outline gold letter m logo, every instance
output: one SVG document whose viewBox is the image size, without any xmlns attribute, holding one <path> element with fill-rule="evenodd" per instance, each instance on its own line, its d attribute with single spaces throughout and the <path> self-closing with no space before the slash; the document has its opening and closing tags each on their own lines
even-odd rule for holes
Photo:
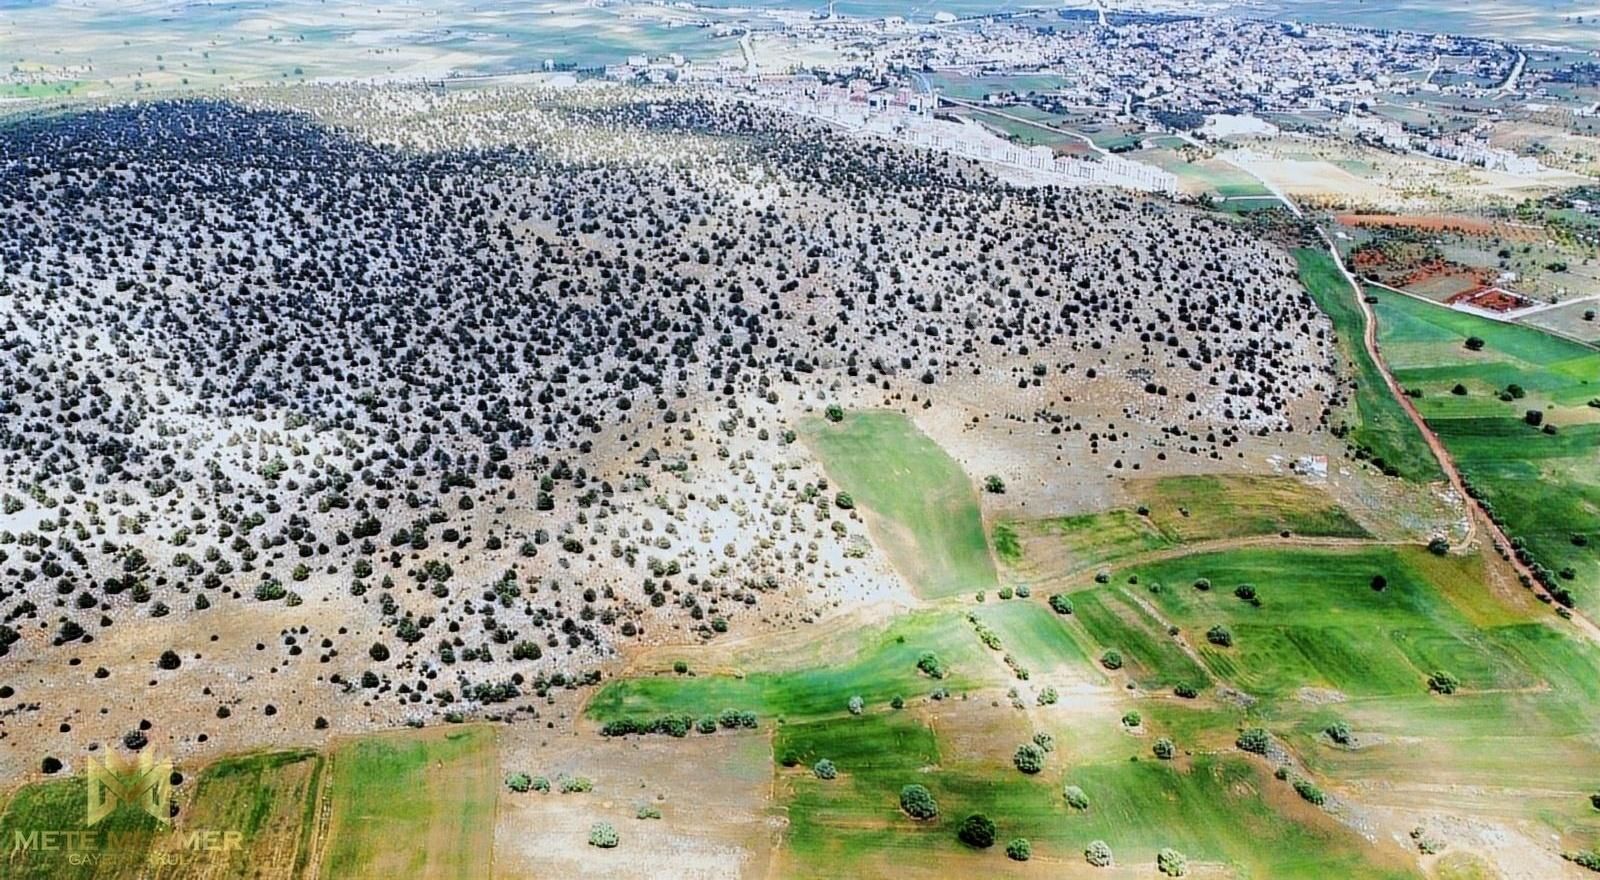
<svg viewBox="0 0 1600 880">
<path fill-rule="evenodd" d="M 136 763 L 120 759 L 109 753 L 102 764 L 89 760 L 87 774 L 87 808 L 86 825 L 93 826 L 110 814 L 121 804 L 135 805 L 162 823 L 170 822 L 168 803 L 171 793 L 172 763 L 166 759 L 158 761 L 150 751 L 142 751 Z"/>
</svg>

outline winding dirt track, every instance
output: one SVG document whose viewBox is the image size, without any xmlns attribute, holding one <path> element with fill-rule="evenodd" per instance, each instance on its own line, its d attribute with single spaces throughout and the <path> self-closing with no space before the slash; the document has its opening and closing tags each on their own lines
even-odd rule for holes
<svg viewBox="0 0 1600 880">
<path fill-rule="evenodd" d="M 1461 549 L 1472 542 L 1480 522 L 1496 546 L 1509 550 L 1511 542 L 1500 527 L 1466 490 L 1464 482 L 1452 456 L 1397 382 L 1380 352 L 1377 337 L 1377 320 L 1371 306 L 1362 294 L 1360 283 L 1345 265 L 1335 245 L 1324 229 L 1319 227 L 1318 232 L 1336 265 L 1350 287 L 1364 318 L 1363 343 L 1369 356 L 1382 374 L 1391 393 L 1422 435 L 1454 490 L 1468 507 L 1468 532 L 1454 549 Z M 1534 586 L 1535 591 L 1543 595 L 1531 569 L 1509 551 L 1504 557 L 1518 575 Z M 1600 642 L 1600 629 L 1576 610 L 1571 610 L 1572 620 L 1592 641 Z"/>
</svg>

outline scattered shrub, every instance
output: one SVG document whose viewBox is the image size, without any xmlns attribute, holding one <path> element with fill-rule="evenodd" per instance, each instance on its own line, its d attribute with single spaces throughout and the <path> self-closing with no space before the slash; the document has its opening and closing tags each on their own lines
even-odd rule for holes
<svg viewBox="0 0 1600 880">
<path fill-rule="evenodd" d="M 1057 593 L 1050 596 L 1048 601 L 1051 608 L 1057 613 L 1063 615 L 1069 615 L 1073 613 L 1073 605 L 1069 598 L 1064 594 Z"/>
<path fill-rule="evenodd" d="M 1266 754 L 1271 744 L 1270 735 L 1263 728 L 1251 728 L 1242 732 L 1236 740 L 1237 747 L 1244 751 L 1262 755 Z"/>
<path fill-rule="evenodd" d="M 1028 861 L 1031 857 L 1031 843 L 1025 838 L 1016 838 L 1009 842 L 1006 848 L 1006 853 L 1009 858 L 1016 861 Z"/>
<path fill-rule="evenodd" d="M 563 777 L 558 777 L 558 788 L 561 793 L 584 793 L 592 791 L 593 786 L 591 781 L 585 777 Z"/>
<path fill-rule="evenodd" d="M 1055 747 L 1055 741 L 1053 735 L 1047 732 L 1041 731 L 1033 735 L 1033 742 L 1047 753 L 1053 751 Z"/>
<path fill-rule="evenodd" d="M 1175 755 L 1176 751 L 1174 743 L 1170 739 L 1162 737 L 1156 740 L 1152 747 L 1153 754 L 1158 758 L 1162 760 L 1171 760 Z"/>
<path fill-rule="evenodd" d="M 976 848 L 988 848 L 995 843 L 996 827 L 992 820 L 982 814 L 971 814 L 965 818 L 959 826 L 957 836 L 963 843 Z"/>
<path fill-rule="evenodd" d="M 1182 877 L 1187 875 L 1187 863 L 1186 856 L 1182 853 L 1170 848 L 1165 848 L 1158 853 L 1157 862 L 1158 869 L 1161 873 L 1171 877 Z"/>
<path fill-rule="evenodd" d="M 923 652 L 917 660 L 917 668 L 932 678 L 943 679 L 947 673 L 947 669 L 943 661 L 934 652 Z"/>
<path fill-rule="evenodd" d="M 1029 742 L 1018 746 L 1014 754 L 1014 763 L 1018 770 L 1027 774 L 1034 774 L 1040 772 L 1043 768 L 1045 757 L 1045 750 L 1033 742 Z"/>
<path fill-rule="evenodd" d="M 900 806 L 907 814 L 916 819 L 923 820 L 935 818 L 938 814 L 937 804 L 928 789 L 919 784 L 907 784 L 900 790 Z"/>
<path fill-rule="evenodd" d="M 1443 670 L 1433 672 L 1428 679 L 1429 690 L 1445 695 L 1454 694 L 1459 688 L 1461 682 L 1452 674 Z"/>
<path fill-rule="evenodd" d="M 1208 630 L 1206 634 L 1207 641 L 1214 645 L 1222 647 L 1231 647 L 1233 643 L 1233 638 L 1230 631 L 1224 625 L 1215 625 Z"/>
<path fill-rule="evenodd" d="M 1348 745 L 1352 740 L 1352 731 L 1343 720 L 1332 722 L 1324 728 L 1324 732 L 1331 741 L 1340 745 Z"/>
<path fill-rule="evenodd" d="M 1084 852 L 1085 859 L 1091 866 L 1100 867 L 1110 867 L 1113 863 L 1113 857 L 1110 847 L 1102 840 L 1095 840 L 1088 845 Z"/>
<path fill-rule="evenodd" d="M 1116 670 L 1122 668 L 1123 664 L 1123 659 L 1121 653 L 1114 649 L 1109 649 L 1103 653 L 1100 659 L 1102 666 L 1109 670 Z"/>
<path fill-rule="evenodd" d="M 524 793 L 532 790 L 532 779 L 528 774 L 519 772 L 508 775 L 505 781 L 507 786 L 511 791 L 519 793 Z"/>
<path fill-rule="evenodd" d="M 1037 702 L 1039 706 L 1051 705 L 1055 704 L 1059 698 L 1057 690 L 1053 687 L 1047 686 L 1037 695 Z"/>
<path fill-rule="evenodd" d="M 1090 805 L 1089 799 L 1084 791 L 1081 787 L 1069 784 L 1064 787 L 1063 794 L 1064 798 L 1068 805 L 1074 809 L 1079 810 L 1087 810 Z"/>
<path fill-rule="evenodd" d="M 865 706 L 863 698 L 858 695 L 850 698 L 847 705 L 848 711 L 853 715 L 861 715 Z"/>
<path fill-rule="evenodd" d="M 1321 789 L 1309 780 L 1303 779 L 1297 779 L 1293 784 L 1294 789 L 1305 801 L 1321 807 L 1325 802 L 1325 795 Z"/>
<path fill-rule="evenodd" d="M 601 848 L 614 848 L 619 844 L 620 838 L 615 828 L 610 823 L 600 822 L 592 825 L 589 834 L 588 844 Z"/>
<path fill-rule="evenodd" d="M 817 761 L 813 766 L 812 770 L 816 778 L 823 780 L 832 780 L 836 778 L 837 774 L 837 770 L 835 764 L 829 759 L 824 758 Z"/>
</svg>

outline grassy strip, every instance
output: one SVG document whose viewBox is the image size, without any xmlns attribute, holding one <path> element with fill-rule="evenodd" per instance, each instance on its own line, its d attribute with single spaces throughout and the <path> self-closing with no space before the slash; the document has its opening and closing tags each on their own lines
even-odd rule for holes
<svg viewBox="0 0 1600 880">
<path fill-rule="evenodd" d="M 1421 434 L 1391 394 L 1378 367 L 1367 354 L 1364 344 L 1364 318 L 1349 286 L 1330 255 L 1320 249 L 1304 248 L 1295 250 L 1301 281 L 1319 308 L 1329 316 L 1333 324 L 1342 358 L 1354 371 L 1356 384 L 1352 412 L 1346 412 L 1346 423 L 1339 426 L 1361 455 L 1367 457 L 1386 473 L 1414 481 L 1442 480 L 1444 475 Z"/>
<path fill-rule="evenodd" d="M 830 477 L 873 515 L 868 526 L 896 568 L 922 596 L 932 598 L 995 587 L 996 580 L 977 497 L 969 477 L 950 456 L 903 415 L 890 411 L 850 412 L 838 423 L 817 419 L 804 426 L 805 437 L 820 458 Z"/>
</svg>

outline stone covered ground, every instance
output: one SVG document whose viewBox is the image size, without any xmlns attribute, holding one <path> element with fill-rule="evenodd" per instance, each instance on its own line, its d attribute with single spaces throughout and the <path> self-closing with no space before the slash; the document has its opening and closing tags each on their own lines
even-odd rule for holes
<svg viewBox="0 0 1600 880">
<path fill-rule="evenodd" d="M 93 749 L 157 746 L 181 758 L 460 715 L 561 728 L 569 698 L 636 647 L 793 629 L 862 604 L 915 602 L 870 542 L 858 512 L 841 509 L 795 427 L 831 405 L 904 409 L 975 474 L 999 473 L 1013 488 L 1004 503 L 1041 510 L 1103 505 L 1113 477 L 1254 467 L 1342 449 L 1323 426 L 1339 396 L 1329 324 L 1298 286 L 1288 255 L 1215 216 L 1110 191 L 1011 187 L 972 164 L 841 135 L 738 102 L 686 93 L 497 89 L 451 92 L 342 86 L 28 116 L 0 123 L 0 689 L 0 770 L 8 774 L 74 771 Z"/>
</svg>

